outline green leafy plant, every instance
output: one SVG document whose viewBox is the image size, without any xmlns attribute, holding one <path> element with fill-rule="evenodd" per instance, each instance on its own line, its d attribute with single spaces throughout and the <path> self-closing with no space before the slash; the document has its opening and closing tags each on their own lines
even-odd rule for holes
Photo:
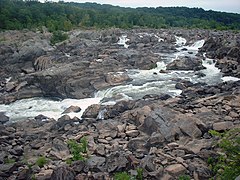
<svg viewBox="0 0 240 180">
<path fill-rule="evenodd" d="M 132 180 L 132 177 L 126 172 L 118 172 L 120 173 L 116 173 L 114 176 L 114 180 Z"/>
<path fill-rule="evenodd" d="M 178 180 L 190 180 L 191 179 L 190 176 L 186 175 L 182 175 L 178 177 Z"/>
<path fill-rule="evenodd" d="M 210 131 L 209 133 L 214 136 L 217 136 L 219 139 L 217 143 L 217 147 L 219 147 L 221 151 L 219 152 L 219 156 L 216 158 L 209 157 L 208 161 L 209 165 L 215 175 L 217 179 L 228 180 L 234 180 L 240 173 L 240 165 L 239 167 L 240 161 L 240 128 L 236 128 L 224 133 L 220 133 L 215 131 Z"/>
<path fill-rule="evenodd" d="M 61 42 L 67 39 L 68 39 L 68 35 L 64 33 L 63 33 L 60 31 L 57 31 L 53 32 L 53 34 L 50 40 L 51 44 L 53 45 L 57 43 Z"/>
<path fill-rule="evenodd" d="M 38 167 L 43 167 L 48 161 L 46 157 L 40 156 L 42 157 L 39 157 L 36 161 L 36 165 L 40 166 Z"/>
<path fill-rule="evenodd" d="M 139 180 L 143 180 L 143 169 L 141 168 L 137 168 L 137 174 L 136 179 Z"/>
<path fill-rule="evenodd" d="M 88 138 L 85 137 L 81 138 L 80 143 L 79 143 L 75 140 L 70 140 L 67 142 L 71 153 L 73 157 L 72 158 L 68 160 L 68 163 L 72 163 L 71 162 L 70 160 L 74 161 L 81 160 L 85 160 L 84 154 L 88 153 L 87 152 L 87 146 L 88 144 L 87 139 Z"/>
</svg>

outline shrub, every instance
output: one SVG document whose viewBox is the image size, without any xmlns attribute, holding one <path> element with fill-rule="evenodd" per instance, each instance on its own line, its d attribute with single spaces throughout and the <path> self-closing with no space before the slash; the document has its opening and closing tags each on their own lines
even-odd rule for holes
<svg viewBox="0 0 240 180">
<path fill-rule="evenodd" d="M 74 161 L 81 160 L 85 160 L 84 154 L 87 153 L 87 147 L 88 143 L 86 137 L 85 137 L 81 138 L 80 143 L 79 143 L 75 140 L 70 140 L 67 142 L 71 153 L 73 155 L 72 160 Z M 69 163 L 72 163 L 70 162 L 72 161 L 68 160 Z"/>
<path fill-rule="evenodd" d="M 219 137 L 219 139 L 217 143 L 217 147 L 219 147 L 221 151 L 220 152 L 218 158 L 215 159 L 211 157 L 208 160 L 209 165 L 215 175 L 217 179 L 228 180 L 234 180 L 240 173 L 240 128 L 236 128 L 224 133 L 220 133 L 215 131 L 208 131 L 211 135 Z"/>
<path fill-rule="evenodd" d="M 50 40 L 51 44 L 53 45 L 57 43 L 61 42 L 67 39 L 68 39 L 68 35 L 64 33 L 63 33 L 60 31 L 57 31 L 53 32 L 53 34 Z"/>
</svg>

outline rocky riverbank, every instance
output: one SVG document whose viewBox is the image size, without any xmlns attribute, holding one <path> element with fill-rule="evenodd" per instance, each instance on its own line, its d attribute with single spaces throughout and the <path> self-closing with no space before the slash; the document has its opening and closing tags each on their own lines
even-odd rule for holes
<svg viewBox="0 0 240 180">
<path fill-rule="evenodd" d="M 186 80 L 179 80 L 175 87 L 182 90 L 182 94 L 178 97 L 172 97 L 166 94 L 149 94 L 140 99 L 118 102 L 114 105 L 93 105 L 87 108 L 83 114 L 82 119 L 68 116 L 69 112 L 82 110 L 77 107 L 70 107 L 60 119 L 56 120 L 40 115 L 31 120 L 27 120 L 13 123 L 7 123 L 9 118 L 0 112 L 0 143 L 0 178 L 5 179 L 61 179 L 66 176 L 70 179 L 111 179 L 116 173 L 125 171 L 135 176 L 138 168 L 142 168 L 144 179 L 177 179 L 182 175 L 187 175 L 195 179 L 209 179 L 214 175 L 207 163 L 208 157 L 216 157 L 220 151 L 215 148 L 214 138 L 209 134 L 209 130 L 215 130 L 221 132 L 234 128 L 240 127 L 240 81 L 223 82 L 215 85 L 207 85 L 203 83 L 195 84 Z M 239 35 L 232 32 L 217 32 L 202 30 L 137 30 L 125 31 L 113 29 L 104 31 L 76 31 L 69 33 L 71 39 L 54 47 L 49 44 L 49 34 L 11 31 L 2 33 L 5 41 L 0 43 L 0 60 L 1 80 L 0 103 L 8 103 L 28 97 L 41 97 L 48 96 L 64 98 L 83 98 L 92 96 L 94 92 L 118 85 L 124 85 L 131 81 L 125 69 L 152 69 L 162 58 L 160 53 L 171 53 L 177 51 L 176 36 L 184 37 L 190 45 L 197 40 L 206 39 L 205 43 L 198 54 L 199 58 L 180 58 L 168 65 L 167 72 L 173 69 L 180 70 L 198 70 L 203 68 L 199 59 L 205 57 L 201 52 L 205 52 L 207 57 L 216 58 L 217 64 L 223 73 L 229 76 L 239 77 L 239 50 Z M 69 140 L 76 140 L 79 144 L 82 137 L 87 137 L 87 150 L 85 161 L 76 160 L 69 163 L 74 154 L 70 151 Z M 119 37 L 127 33 L 128 43 L 128 49 L 118 44 Z M 44 163 L 38 164 L 38 160 L 44 156 Z"/>
</svg>

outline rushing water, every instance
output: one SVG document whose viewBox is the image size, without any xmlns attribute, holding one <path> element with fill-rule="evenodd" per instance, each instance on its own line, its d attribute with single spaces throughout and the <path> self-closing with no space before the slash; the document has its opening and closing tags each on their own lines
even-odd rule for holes
<svg viewBox="0 0 240 180">
<path fill-rule="evenodd" d="M 128 100 L 141 98 L 147 94 L 155 94 L 166 93 L 173 96 L 181 95 L 181 91 L 174 88 L 179 79 L 188 80 L 194 83 L 200 82 L 204 82 L 208 84 L 215 84 L 223 81 L 227 81 L 231 80 L 236 81 L 240 79 L 232 77 L 223 77 L 219 69 L 215 67 L 215 64 L 213 59 L 206 58 L 204 54 L 203 66 L 207 68 L 200 71 L 202 73 L 206 75 L 204 77 L 200 77 L 193 71 L 166 71 L 166 65 L 181 56 L 196 56 L 199 48 L 203 46 L 205 40 L 200 40 L 189 46 L 186 46 L 186 39 L 176 36 L 176 45 L 178 52 L 171 54 L 160 54 L 162 58 L 162 61 L 157 63 L 157 67 L 155 69 L 147 70 L 141 70 L 135 69 L 131 70 L 127 70 L 129 76 L 132 80 L 129 84 L 117 86 L 97 92 L 94 98 L 89 98 L 77 100 L 78 99 L 66 99 L 59 101 L 41 98 L 33 98 L 20 100 L 8 105 L 0 105 L 0 111 L 6 112 L 6 115 L 9 116 L 11 121 L 15 121 L 34 117 L 41 114 L 51 118 L 57 119 L 62 116 L 65 109 L 72 105 L 81 107 L 82 111 L 78 113 L 73 113 L 67 114 L 73 117 L 75 116 L 80 118 L 87 107 L 93 104 L 113 104 L 121 100 Z M 125 43 L 130 40 L 126 36 L 121 36 L 118 44 L 128 49 L 128 45 Z M 99 119 L 103 119 L 101 111 L 99 114 Z M 165 71 L 165 73 L 160 73 L 161 69 Z M 158 37 L 160 42 L 164 40 Z M 142 34 L 138 35 L 142 37 Z"/>
</svg>

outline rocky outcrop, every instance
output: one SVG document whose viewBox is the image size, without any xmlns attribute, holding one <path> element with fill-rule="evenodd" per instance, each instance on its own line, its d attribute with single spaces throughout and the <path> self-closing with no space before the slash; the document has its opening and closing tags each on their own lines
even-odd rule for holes
<svg viewBox="0 0 240 180">
<path fill-rule="evenodd" d="M 217 156 L 219 152 L 218 149 L 214 149 L 215 142 L 208 130 L 215 130 L 220 132 L 240 126 L 239 122 L 240 102 L 240 95 L 239 82 L 230 82 L 215 86 L 199 86 L 190 85 L 183 88 L 183 95 L 177 98 L 163 98 L 155 96 L 149 96 L 139 100 L 131 101 L 123 101 L 111 106 L 106 106 L 94 105 L 88 108 L 84 113 L 85 115 L 83 119 L 70 118 L 67 114 L 63 116 L 56 121 L 45 117 L 43 122 L 40 116 L 34 119 L 0 126 L 1 143 L 0 164 L 0 173 L 2 177 L 15 179 L 18 177 L 26 178 L 33 175 L 38 178 L 45 179 L 60 179 L 67 176 L 70 179 L 79 179 L 83 178 L 87 179 L 112 178 L 115 173 L 125 171 L 129 172 L 129 174 L 136 175 L 138 167 L 142 169 L 144 179 L 153 179 L 166 178 L 175 179 L 182 175 L 187 175 L 193 178 L 197 177 L 203 179 L 207 179 L 212 177 L 212 173 L 208 166 L 207 162 L 208 158 Z M 74 161 L 69 165 L 65 164 L 72 155 L 68 143 L 69 140 L 75 140 L 79 143 L 82 137 L 87 137 L 88 145 L 87 159 L 84 161 Z M 45 163 L 41 168 L 36 161 L 43 156 L 47 159 Z M 104 109 L 105 115 L 103 120 L 97 118 L 99 112 Z M 31 170 L 25 165 L 32 164 Z"/>
<path fill-rule="evenodd" d="M 179 59 L 177 59 L 167 65 L 167 70 L 192 70 L 196 71 L 204 69 L 204 66 L 202 64 L 202 60 L 197 58 L 187 57 L 182 57 Z"/>
</svg>

